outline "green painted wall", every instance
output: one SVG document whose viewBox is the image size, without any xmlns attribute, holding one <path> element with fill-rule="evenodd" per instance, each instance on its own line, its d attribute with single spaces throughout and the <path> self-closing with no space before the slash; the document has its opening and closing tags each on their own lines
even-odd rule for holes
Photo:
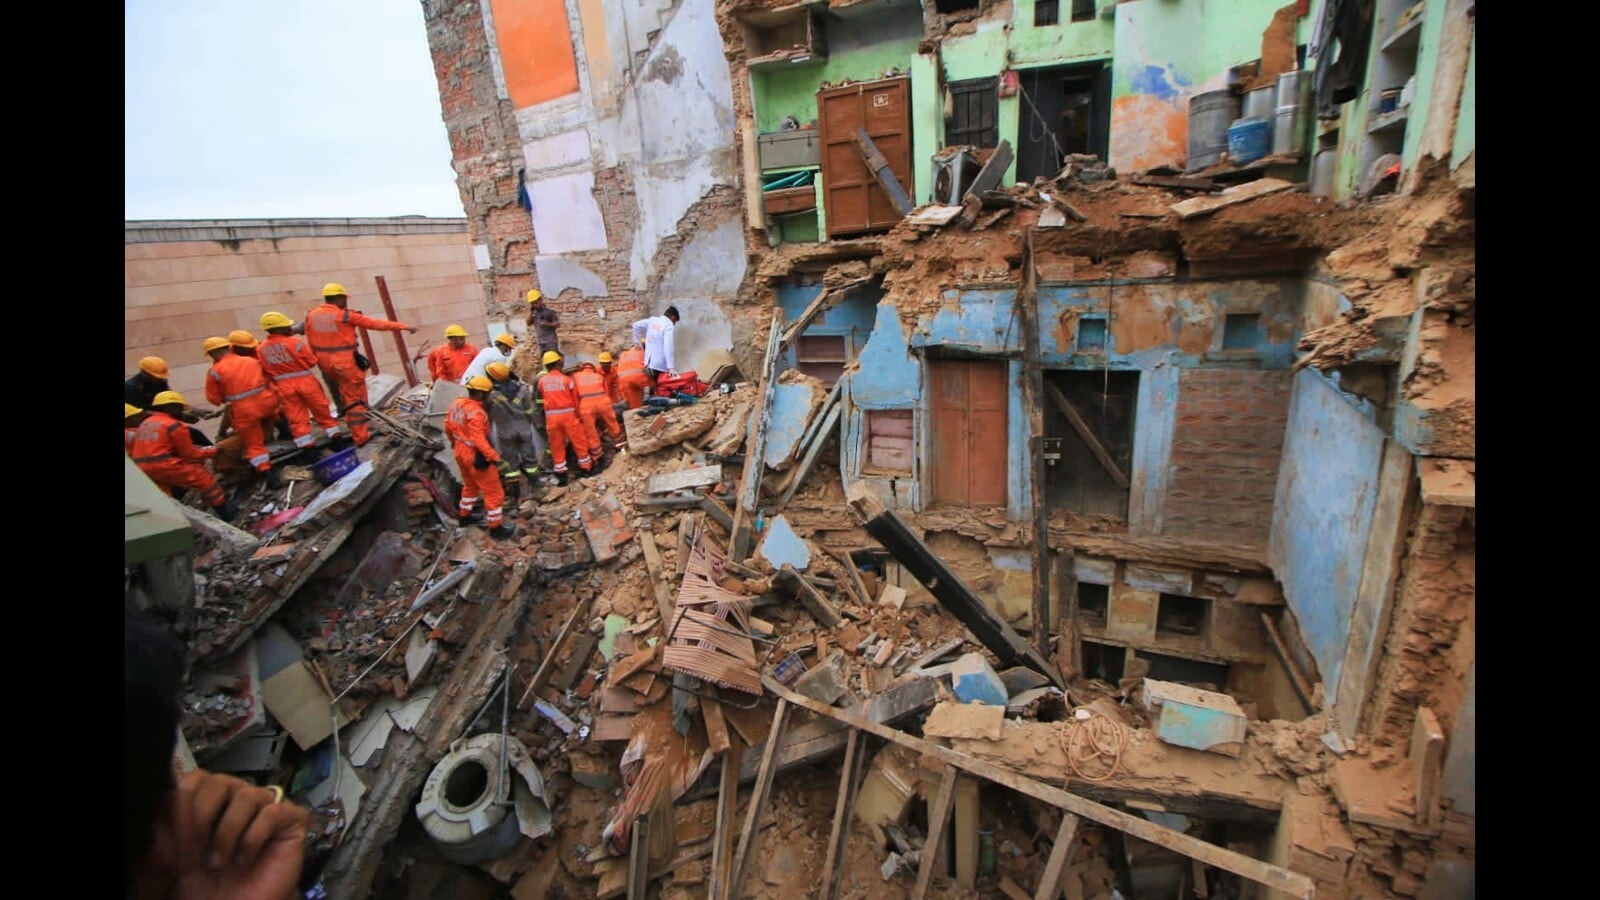
<svg viewBox="0 0 1600 900">
<path fill-rule="evenodd" d="M 945 83 L 983 77 L 998 77 L 1006 67 L 1008 34 L 1003 22 L 984 22 L 975 34 L 945 39 L 940 51 Z M 1011 141 L 1015 149 L 1019 119 L 1020 99 L 1014 96 L 998 100 L 998 132 L 1000 137 Z M 931 153 L 944 146 L 944 124 L 941 93 L 931 110 L 925 111 L 931 116 L 937 139 L 923 159 L 931 158 Z M 1002 178 L 1002 185 L 1008 185 L 1015 180 L 1015 165 L 1014 161 Z M 925 112 L 919 109 L 917 113 L 920 117 Z"/>
<path fill-rule="evenodd" d="M 1460 105 L 1452 149 L 1452 168 L 1458 166 L 1473 152 L 1475 145 L 1475 28 L 1469 50 L 1468 63 L 1461 95 Z"/>
<path fill-rule="evenodd" d="M 1014 13 L 1010 43 L 1013 67 L 1023 68 L 1091 61 L 1110 57 L 1113 50 L 1114 19 L 1097 16 L 1084 22 L 1064 21 L 1054 26 L 1033 26 L 1035 0 L 1014 0 Z M 1070 18 L 1070 0 L 1062 3 L 1061 16 Z M 1102 6 L 1110 0 L 1101 0 Z"/>
<path fill-rule="evenodd" d="M 1439 60 L 1439 53 L 1446 15 L 1447 0 L 1430 0 L 1424 10 L 1420 44 L 1416 62 L 1416 81 L 1410 116 L 1407 123 L 1402 153 L 1402 163 L 1405 171 L 1410 171 L 1416 164 L 1421 140 L 1426 128 L 1426 118 L 1431 106 L 1434 83 Z"/>
<path fill-rule="evenodd" d="M 823 82 L 868 81 L 878 80 L 886 69 L 897 67 L 903 72 L 908 69 L 918 43 L 916 37 L 882 42 L 843 53 L 832 54 L 824 64 L 802 64 L 780 69 L 763 69 L 751 73 L 757 130 L 762 133 L 777 131 L 784 116 L 794 115 L 804 124 L 817 119 L 816 93 Z"/>
<path fill-rule="evenodd" d="M 932 192 L 931 165 L 929 161 L 941 144 L 942 125 L 941 103 L 936 59 L 933 54 L 917 54 L 911 60 L 912 119 L 913 139 L 912 175 L 914 186 L 914 201 L 918 206 L 929 202 Z"/>
</svg>

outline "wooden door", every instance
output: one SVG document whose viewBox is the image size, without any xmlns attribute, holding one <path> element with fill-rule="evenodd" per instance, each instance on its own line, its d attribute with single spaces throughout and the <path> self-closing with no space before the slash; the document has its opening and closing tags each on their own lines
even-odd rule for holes
<svg viewBox="0 0 1600 900">
<path fill-rule="evenodd" d="M 891 228 L 903 218 L 864 163 L 852 136 L 862 127 L 889 163 L 890 170 L 909 197 L 915 194 L 912 177 L 909 78 L 897 78 L 819 91 L 818 102 L 825 212 L 829 239 Z"/>
<path fill-rule="evenodd" d="M 1008 479 L 1007 366 L 1003 361 L 936 360 L 929 362 L 933 412 L 933 457 L 930 461 L 933 501 L 968 507 L 1005 506 Z"/>
</svg>

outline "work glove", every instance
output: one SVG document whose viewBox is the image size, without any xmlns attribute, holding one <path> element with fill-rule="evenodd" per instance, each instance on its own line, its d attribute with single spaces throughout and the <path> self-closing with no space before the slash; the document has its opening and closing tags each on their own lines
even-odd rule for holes
<svg viewBox="0 0 1600 900">
<path fill-rule="evenodd" d="M 489 467 L 489 463 L 481 450 L 474 449 L 474 453 L 473 468 L 480 471 L 485 470 Z"/>
</svg>

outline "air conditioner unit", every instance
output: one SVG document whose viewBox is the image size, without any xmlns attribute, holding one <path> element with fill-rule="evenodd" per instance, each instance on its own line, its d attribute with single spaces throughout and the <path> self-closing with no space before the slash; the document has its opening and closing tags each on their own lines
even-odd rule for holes
<svg viewBox="0 0 1600 900">
<path fill-rule="evenodd" d="M 973 155 L 974 148 L 969 145 L 948 149 L 932 158 L 933 201 L 943 205 L 960 205 L 967 190 L 982 168 Z"/>
</svg>

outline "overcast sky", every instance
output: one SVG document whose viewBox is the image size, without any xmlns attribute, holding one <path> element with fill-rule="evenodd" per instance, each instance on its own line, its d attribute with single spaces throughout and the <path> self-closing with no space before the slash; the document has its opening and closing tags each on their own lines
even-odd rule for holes
<svg viewBox="0 0 1600 900">
<path fill-rule="evenodd" d="M 462 216 L 420 2 L 413 0 L 279 0 L 217 3 L 210 0 L 125 0 L 125 218 L 132 220 L 289 217 Z"/>
</svg>

